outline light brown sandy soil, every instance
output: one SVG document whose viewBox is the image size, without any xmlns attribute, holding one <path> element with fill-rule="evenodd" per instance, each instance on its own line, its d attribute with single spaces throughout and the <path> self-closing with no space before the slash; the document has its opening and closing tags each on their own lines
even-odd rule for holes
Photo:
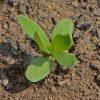
<svg viewBox="0 0 100 100">
<path fill-rule="evenodd" d="M 0 3 L 0 100 L 100 100 L 100 0 L 15 0 L 15 1 L 12 6 L 10 2 L 8 5 L 7 0 L 1 0 Z M 73 19 L 75 26 L 75 28 L 73 34 L 74 41 L 74 45 L 70 51 L 71 52 L 75 53 L 78 60 L 78 62 L 75 68 L 64 70 L 60 69 L 60 65 L 55 65 L 55 69 L 46 79 L 39 83 L 35 85 L 33 85 L 25 79 L 24 73 L 27 66 L 30 62 L 32 56 L 36 56 L 37 48 L 33 40 L 30 39 L 23 31 L 18 24 L 17 17 L 20 14 L 27 15 L 34 20 L 36 20 L 47 33 L 48 37 L 50 37 L 50 33 L 56 22 L 63 18 L 69 17 Z"/>
</svg>

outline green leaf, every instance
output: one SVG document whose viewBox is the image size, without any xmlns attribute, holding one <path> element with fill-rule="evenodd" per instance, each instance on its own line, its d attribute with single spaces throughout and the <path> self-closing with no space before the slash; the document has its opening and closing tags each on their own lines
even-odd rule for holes
<svg viewBox="0 0 100 100">
<path fill-rule="evenodd" d="M 65 52 L 60 53 L 62 52 L 57 52 L 59 53 L 55 53 L 53 54 L 58 63 L 64 67 L 65 68 L 67 67 L 71 67 L 75 66 L 77 60 L 74 54 Z"/>
<path fill-rule="evenodd" d="M 72 36 L 73 29 L 74 27 L 73 23 L 71 19 L 66 18 L 61 20 L 60 20 L 54 28 L 52 32 L 52 36 L 51 40 L 52 40 L 56 37 L 55 36 L 59 34 L 65 36 L 68 34 L 70 34 Z"/>
<path fill-rule="evenodd" d="M 43 79 L 52 71 L 53 67 L 53 62 L 47 59 L 48 58 L 39 57 L 34 59 L 33 59 L 31 63 L 28 67 L 25 74 L 27 79 L 31 81 L 32 82 L 37 82 Z"/>
<path fill-rule="evenodd" d="M 71 45 L 72 47 L 73 40 L 71 36 L 70 35 L 70 34 L 65 35 L 67 36 L 57 35 L 55 37 L 52 41 L 52 46 L 54 51 L 57 52 L 62 52 L 67 50 L 70 49 Z"/>
<path fill-rule="evenodd" d="M 42 28 L 34 21 L 29 18 L 30 17 L 19 15 L 18 18 L 19 23 L 26 33 L 37 43 L 41 50 L 47 53 L 50 53 L 49 49 L 51 45 L 48 39 L 48 38 Z"/>
</svg>

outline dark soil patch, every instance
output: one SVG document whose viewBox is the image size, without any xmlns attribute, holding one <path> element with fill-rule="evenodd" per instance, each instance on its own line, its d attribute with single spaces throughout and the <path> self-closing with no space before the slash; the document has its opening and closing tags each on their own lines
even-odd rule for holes
<svg viewBox="0 0 100 100">
<path fill-rule="evenodd" d="M 0 100 L 100 100 L 100 0 L 1 0 L 0 3 Z M 78 61 L 77 65 L 73 68 L 72 69 L 62 70 L 59 65 L 55 65 L 56 67 L 54 71 L 47 78 L 41 82 L 35 85 L 27 81 L 24 75 L 25 71 L 27 67 L 30 62 L 32 56 L 36 56 L 38 54 L 37 52 L 35 43 L 24 33 L 18 24 L 17 19 L 17 15 L 19 15 L 20 14 L 27 15 L 31 18 L 37 21 L 47 33 L 48 37 L 51 35 L 50 33 L 57 21 L 63 18 L 68 17 L 72 18 L 75 24 L 75 28 L 73 34 L 74 41 L 74 45 L 70 51 L 76 54 Z"/>
</svg>

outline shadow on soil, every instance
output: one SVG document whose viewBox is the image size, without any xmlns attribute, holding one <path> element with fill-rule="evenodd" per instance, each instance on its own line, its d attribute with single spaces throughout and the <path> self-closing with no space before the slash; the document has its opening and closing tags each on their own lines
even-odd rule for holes
<svg viewBox="0 0 100 100">
<path fill-rule="evenodd" d="M 6 85 L 3 85 L 5 89 L 6 90 L 12 93 L 16 93 L 21 91 L 25 89 L 29 86 L 31 85 L 31 83 L 27 81 L 24 74 L 25 74 L 25 71 L 28 65 L 29 64 L 32 57 L 31 55 L 26 52 L 28 51 L 23 50 L 17 45 L 16 44 L 16 48 L 10 43 L 6 42 L 2 42 L 1 44 L 0 42 L 0 78 L 2 81 L 6 79 L 6 80 L 10 80 L 9 81 Z M 13 59 L 16 62 L 12 62 Z M 4 66 L 6 67 L 1 67 Z"/>
<path fill-rule="evenodd" d="M 13 45 L 12 42 L 7 41 L 5 42 L 0 43 L 0 80 L 2 80 L 2 81 L 6 79 L 6 80 L 10 80 L 9 81 L 5 86 L 5 82 L 4 84 L 2 84 L 4 87 L 6 91 L 13 93 L 21 92 L 22 91 L 29 87 L 32 83 L 28 81 L 25 77 L 25 71 L 30 62 L 32 58 L 32 55 L 28 54 L 28 52 L 21 47 L 20 46 L 17 42 L 16 45 Z M 57 64 L 57 68 L 55 68 L 55 70 L 54 74 L 58 75 L 61 74 L 63 75 L 64 73 L 64 75 L 68 73 L 69 71 L 69 69 L 63 70 L 59 67 L 59 64 Z M 33 84 L 37 84 L 37 86 L 41 86 L 44 81 L 44 80 L 41 81 Z M 74 48 L 73 47 L 71 51 L 73 51 Z"/>
</svg>

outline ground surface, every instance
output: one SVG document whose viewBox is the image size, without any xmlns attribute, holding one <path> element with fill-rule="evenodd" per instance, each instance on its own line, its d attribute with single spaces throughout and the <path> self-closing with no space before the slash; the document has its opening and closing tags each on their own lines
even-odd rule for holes
<svg viewBox="0 0 100 100">
<path fill-rule="evenodd" d="M 100 100 L 100 0 L 14 0 L 14 2 L 6 2 L 9 1 L 13 1 L 11 0 L 0 0 L 0 100 Z M 75 68 L 65 70 L 61 70 L 59 65 L 54 67 L 56 67 L 54 71 L 43 81 L 39 83 L 36 85 L 32 85 L 25 79 L 24 74 L 25 70 L 27 66 L 30 62 L 32 56 L 36 56 L 36 51 L 34 43 L 22 30 L 18 24 L 17 19 L 17 15 L 19 15 L 20 14 L 27 15 L 31 18 L 37 21 L 47 33 L 48 36 L 50 36 L 50 33 L 57 21 L 63 18 L 69 17 L 73 19 L 75 25 L 75 29 L 73 33 L 74 42 L 74 46 L 73 47 L 70 51 L 75 53 L 78 60 L 78 62 Z"/>
</svg>

